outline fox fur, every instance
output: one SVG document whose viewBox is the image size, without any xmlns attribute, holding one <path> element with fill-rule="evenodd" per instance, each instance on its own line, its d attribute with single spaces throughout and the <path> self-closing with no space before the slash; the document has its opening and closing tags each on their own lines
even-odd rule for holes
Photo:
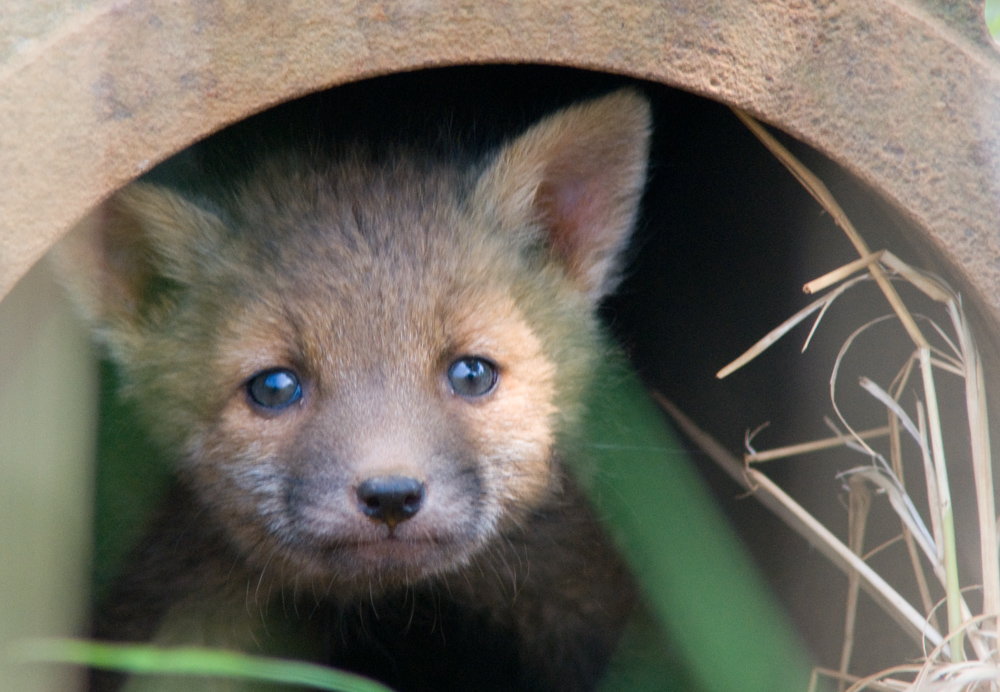
<svg viewBox="0 0 1000 692">
<path fill-rule="evenodd" d="M 208 202 L 138 181 L 107 200 L 62 243 L 56 259 L 68 287 L 123 374 L 125 397 L 134 401 L 153 436 L 176 460 L 177 481 L 163 510 L 93 619 L 93 636 L 109 640 L 213 643 L 259 651 L 277 630 L 294 632 L 315 659 L 373 676 L 400 690 L 590 690 L 596 685 L 637 597 L 632 577 L 564 466 L 591 373 L 605 351 L 595 307 L 618 281 L 620 255 L 631 233 L 645 179 L 650 127 L 650 107 L 640 94 L 628 88 L 551 114 L 479 161 L 399 149 L 385 156 L 347 145 L 336 155 L 272 154 L 226 196 Z M 369 479 L 404 479 L 420 490 L 415 513 L 386 518 L 365 513 L 358 490 Z M 299 383 L 300 397 L 280 407 L 262 406 L 252 392 L 261 375 L 275 370 Z M 492 371 L 492 389 L 470 395 L 457 390 L 448 370 L 458 362 Z M 94 674 L 91 690 L 117 689 L 118 676 Z"/>
</svg>

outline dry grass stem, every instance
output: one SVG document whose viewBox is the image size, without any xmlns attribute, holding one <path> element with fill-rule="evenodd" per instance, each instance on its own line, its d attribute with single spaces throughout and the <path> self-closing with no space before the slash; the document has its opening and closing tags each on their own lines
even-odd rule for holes
<svg viewBox="0 0 1000 692">
<path fill-rule="evenodd" d="M 927 623 L 925 616 L 920 613 L 880 576 L 855 554 L 846 545 L 765 475 L 752 468 L 747 468 L 723 446 L 702 430 L 671 402 L 655 391 L 653 396 L 679 427 L 697 446 L 738 483 L 753 494 L 756 498 L 838 567 L 848 575 L 853 568 L 858 571 L 862 587 L 899 625 L 916 643 L 930 642 L 932 646 L 938 646 L 943 640 L 941 634 Z"/>
<path fill-rule="evenodd" d="M 894 415 L 899 422 L 903 423 L 904 427 L 918 445 L 922 445 L 923 441 L 917 427 L 909 416 L 898 403 L 896 399 L 869 378 L 862 376 L 859 380 L 859 385 L 886 406 L 890 413 Z"/>
<path fill-rule="evenodd" d="M 794 176 L 831 216 L 837 224 L 843 230 L 862 258 L 866 258 L 872 254 L 868 246 L 824 183 L 782 145 L 759 123 L 748 114 L 740 109 L 732 108 L 733 112 Z M 878 263 L 869 264 L 870 271 L 895 312 L 899 315 L 904 327 L 918 346 L 925 345 L 923 336 Z"/>
<path fill-rule="evenodd" d="M 892 678 L 893 675 L 903 675 L 915 678 L 921 670 L 920 666 L 906 665 L 900 665 L 874 675 L 858 679 L 846 692 L 859 692 L 863 690 L 891 690 L 895 692 L 902 691 L 909 692 L 914 689 L 912 681 L 900 680 Z"/>
<path fill-rule="evenodd" d="M 934 301 L 946 304 L 955 298 L 951 291 L 936 280 L 928 275 L 909 266 L 889 251 L 885 250 L 880 261 L 884 266 L 905 279 Z"/>
<path fill-rule="evenodd" d="M 944 585 L 946 575 L 937 557 L 937 548 L 919 513 L 897 479 L 887 471 L 871 466 L 853 469 L 842 475 L 850 479 L 859 478 L 864 480 L 884 494 L 905 526 L 913 536 L 930 563 L 934 572 Z"/>
<path fill-rule="evenodd" d="M 810 682 L 809 692 L 815 692 L 818 688 L 819 679 L 822 677 L 837 680 L 842 683 L 856 683 L 861 680 L 856 676 L 847 674 L 843 674 L 838 671 L 828 669 L 820 667 L 815 667 L 813 671 Z M 873 682 L 868 689 L 880 692 L 898 692 L 906 688 L 897 685 L 895 681 L 890 681 L 885 684 L 878 682 Z"/>
<path fill-rule="evenodd" d="M 853 439 L 843 435 L 839 435 L 834 437 L 803 443 L 747 454 L 743 457 L 746 463 L 760 463 L 842 446 L 850 442 Z M 858 438 L 865 440 L 880 438 L 888 435 L 890 431 L 890 426 L 883 427 L 862 431 L 857 433 Z"/>
<path fill-rule="evenodd" d="M 938 407 L 936 388 L 930 361 L 930 349 L 922 346 L 919 351 L 932 453 L 938 497 L 938 511 L 941 519 L 942 547 L 945 576 L 949 630 L 953 637 L 952 644 L 953 655 L 960 661 L 964 658 L 963 634 L 961 630 L 963 619 L 960 603 L 960 586 L 957 567 L 957 549 L 954 532 L 954 519 L 950 489 L 944 451 L 943 435 Z"/>
<path fill-rule="evenodd" d="M 849 480 L 849 513 L 848 544 L 853 553 L 864 559 L 864 537 L 872 499 L 871 492 L 866 484 L 856 477 Z M 855 570 L 851 570 L 848 575 L 848 590 L 841 660 L 839 671 L 842 676 L 849 674 L 850 661 L 853 650 L 858 598 L 861 582 L 859 573 Z M 842 677 L 838 686 L 840 692 L 846 688 L 846 680 Z"/>
<path fill-rule="evenodd" d="M 840 282 L 859 271 L 863 269 L 867 269 L 875 262 L 879 262 L 887 251 L 883 250 L 866 256 L 847 264 L 805 284 L 802 291 L 807 294 L 814 294 Z"/>
<path fill-rule="evenodd" d="M 939 506 L 936 477 L 928 446 L 926 442 L 926 414 L 922 402 L 917 401 L 917 410 L 919 426 L 922 442 L 921 447 L 923 464 L 927 490 L 928 503 L 931 510 L 932 527 L 936 545 L 940 548 L 943 544 L 942 535 L 942 527 L 940 515 L 932 509 Z M 938 562 L 943 558 L 943 554 L 939 552 L 937 558 Z"/>
<path fill-rule="evenodd" d="M 931 624 L 936 630 L 940 628 L 934 609 L 934 605 L 913 536 L 903 522 L 901 535 L 905 544 L 925 613 L 927 613 Z M 898 417 L 889 412 L 888 417 L 890 432 L 889 438 L 890 446 L 890 461 L 892 469 L 899 481 L 905 485 Z M 893 400 L 897 401 L 908 381 L 913 368 L 914 358 L 909 358 L 892 383 Z M 922 408 L 918 403 L 918 415 L 920 439 L 920 449 L 925 450 L 925 437 L 923 430 Z M 940 527 L 932 521 L 935 544 L 940 546 Z M 931 513 L 932 519 L 937 516 Z"/>
<path fill-rule="evenodd" d="M 931 363 L 932 365 L 942 370 L 961 377 L 965 377 L 965 374 L 961 368 L 957 367 L 949 361 L 945 361 L 931 357 Z"/>
<path fill-rule="evenodd" d="M 744 366 L 766 350 L 788 332 L 816 311 L 825 308 L 844 292 L 866 277 L 859 277 L 843 284 L 823 297 L 808 305 L 769 333 L 743 354 L 716 374 L 717 379 L 722 379 Z"/>
<path fill-rule="evenodd" d="M 967 376 L 966 400 L 969 422 L 971 447 L 979 516 L 981 563 L 983 567 L 984 616 L 1000 616 L 1000 560 L 998 550 L 989 431 L 985 393 L 986 389 L 982 366 L 978 353 L 973 349 L 972 357 L 966 359 L 971 371 Z M 962 340 L 971 342 L 971 335 L 966 333 Z M 969 386 L 971 377 L 973 386 Z"/>
<path fill-rule="evenodd" d="M 816 315 L 805 345 L 809 344 L 830 305 L 858 282 L 870 278 L 877 283 L 892 312 L 858 327 L 842 345 L 830 374 L 829 397 L 839 423 L 828 422 L 836 437 L 758 452 L 750 447 L 742 465 L 661 397 L 657 397 L 678 424 L 710 457 L 849 576 L 849 591 L 840 670 L 818 673 L 839 680 L 840 691 L 850 682 L 850 690 L 995 691 L 1000 689 L 1000 674 L 996 623 L 1000 612 L 1000 554 L 983 367 L 959 297 L 943 280 L 908 265 L 886 249 L 873 253 L 825 185 L 763 127 L 742 110 L 733 111 L 824 208 L 852 242 L 860 257 L 803 286 L 805 293 L 827 292 L 777 327 L 716 375 L 722 378 L 750 362 L 806 318 Z M 935 371 L 963 378 L 968 424 L 969 456 L 975 478 L 983 600 L 982 613 L 973 613 L 963 595 L 958 570 L 958 556 L 949 471 L 944 434 Z M 848 546 L 836 537 L 762 473 L 748 464 L 840 447 L 865 454 L 871 463 L 840 474 L 850 489 Z M 856 432 L 837 404 L 837 382 L 842 361 L 858 337 L 886 319 L 898 319 L 914 348 L 886 389 L 869 377 L 861 377 L 858 384 L 884 407 L 889 425 Z M 851 677 L 849 669 L 854 642 L 857 595 L 862 588 L 917 642 L 930 642 L 934 649 L 920 666 L 900 666 L 864 679 Z M 901 538 L 907 550 L 923 606 L 922 615 L 866 563 L 863 549 L 869 508 L 875 497 L 885 497 L 902 524 Z M 927 493 L 927 505 L 921 512 L 911 499 L 904 476 L 902 434 L 916 442 Z M 909 311 L 892 281 L 908 283 L 944 309 L 949 317 L 941 322 Z M 947 637 L 939 633 L 927 571 L 944 587 Z M 902 393 L 919 388 L 921 395 L 914 401 L 915 417 L 900 404 Z M 888 438 L 889 461 L 868 443 Z M 975 660 L 966 661 L 966 642 Z"/>
<path fill-rule="evenodd" d="M 889 548 L 904 539 L 904 534 L 900 532 L 900 534 L 886 541 L 865 553 L 861 556 L 863 560 L 867 562 L 874 556 Z"/>
</svg>

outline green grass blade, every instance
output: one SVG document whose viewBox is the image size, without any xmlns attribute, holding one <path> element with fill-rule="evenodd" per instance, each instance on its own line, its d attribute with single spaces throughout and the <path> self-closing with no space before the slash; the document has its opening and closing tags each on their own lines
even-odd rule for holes
<svg viewBox="0 0 1000 692">
<path fill-rule="evenodd" d="M 189 647 L 164 648 L 150 645 L 114 644 L 71 639 L 40 639 L 22 641 L 12 648 L 10 659 L 23 661 L 72 664 L 135 674 L 151 674 L 222 677 L 296 685 L 335 692 L 391 692 L 390 688 L 363 677 L 316 664 L 275 658 L 254 656 L 231 651 Z"/>
<path fill-rule="evenodd" d="M 597 466 L 587 483 L 601 515 L 607 518 L 641 580 L 647 596 L 702 692 L 801 692 L 808 688 L 810 667 L 806 655 L 782 612 L 745 550 L 734 535 L 638 378 L 624 367 L 607 366 L 595 388 L 591 412 L 585 423 L 591 459 Z"/>
</svg>

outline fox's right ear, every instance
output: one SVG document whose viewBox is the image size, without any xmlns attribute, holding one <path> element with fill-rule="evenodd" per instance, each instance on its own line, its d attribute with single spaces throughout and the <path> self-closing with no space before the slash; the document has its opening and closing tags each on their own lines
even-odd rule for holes
<svg viewBox="0 0 1000 692">
<path fill-rule="evenodd" d="M 197 254 L 213 244 L 224 226 L 218 217 L 163 187 L 135 182 L 108 199 L 81 221 L 52 251 L 56 270 L 74 301 L 99 334 L 120 355 L 128 351 L 154 313 L 167 307 L 172 289 L 192 283 Z"/>
<path fill-rule="evenodd" d="M 501 148 L 478 182 L 473 202 L 482 211 L 510 229 L 538 227 L 552 253 L 564 266 L 569 277 L 594 304 L 617 284 L 620 256 L 634 225 L 645 181 L 652 117 L 650 103 L 639 91 L 625 88 L 594 100 L 570 106 L 544 118 Z"/>
</svg>

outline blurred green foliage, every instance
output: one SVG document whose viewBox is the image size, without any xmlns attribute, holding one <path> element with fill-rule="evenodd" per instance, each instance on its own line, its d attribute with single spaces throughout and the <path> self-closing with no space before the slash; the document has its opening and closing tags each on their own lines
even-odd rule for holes
<svg viewBox="0 0 1000 692">
<path fill-rule="evenodd" d="M 145 433 L 131 402 L 118 396 L 119 382 L 113 365 L 104 360 L 100 367 L 100 383 L 101 391 L 99 415 L 98 452 L 95 493 L 93 583 L 94 600 L 98 602 L 106 591 L 130 548 L 142 537 L 147 522 L 165 492 L 171 473 L 170 466 Z"/>
<path fill-rule="evenodd" d="M 592 499 L 611 527 L 641 581 L 648 600 L 691 679 L 702 692 L 801 692 L 808 688 L 809 662 L 790 626 L 747 553 L 733 533 L 649 395 L 629 367 L 607 362 L 599 375 L 585 427 L 588 449 L 597 468 L 587 472 Z M 656 684 L 629 687 L 634 690 L 664 689 Z"/>
</svg>

